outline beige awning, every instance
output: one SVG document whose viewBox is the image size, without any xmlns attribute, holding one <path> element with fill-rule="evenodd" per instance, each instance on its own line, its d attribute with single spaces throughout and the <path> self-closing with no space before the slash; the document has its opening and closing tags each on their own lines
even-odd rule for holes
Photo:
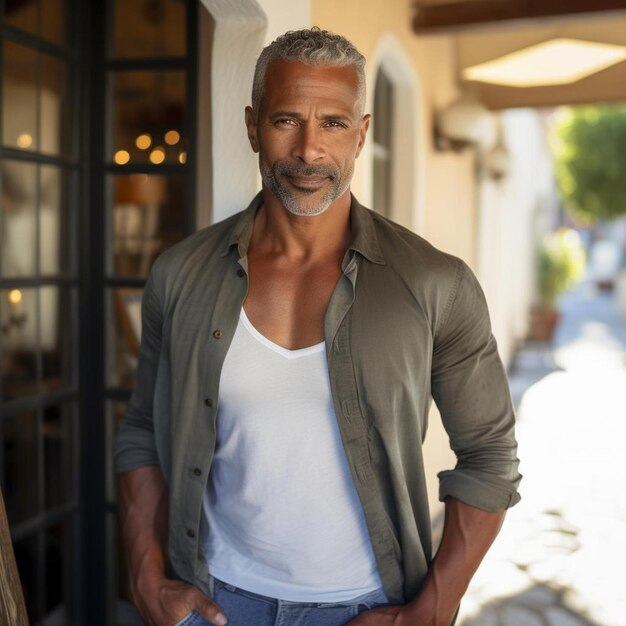
<svg viewBox="0 0 626 626">
<path fill-rule="evenodd" d="M 569 2 L 550 0 L 535 2 L 528 0 L 496 0 L 498 11 L 488 9 L 495 6 L 494 0 L 458 0 L 453 3 L 436 0 L 419 0 L 413 28 L 421 36 L 434 36 L 444 34 L 454 37 L 457 45 L 459 82 L 468 84 L 485 105 L 493 109 L 618 101 L 626 101 L 626 62 L 619 53 L 622 49 L 626 54 L 626 3 L 613 0 L 576 0 Z M 525 49 L 538 50 L 532 47 L 556 40 L 610 44 L 605 48 L 616 53 L 606 61 L 598 63 L 599 71 L 593 70 L 584 78 L 554 80 L 554 84 L 538 86 L 513 86 L 466 79 L 462 76 L 465 69 L 486 63 Z M 554 15 L 560 5 L 560 11 L 574 11 L 565 15 Z M 620 4 L 625 10 L 616 10 Z"/>
</svg>

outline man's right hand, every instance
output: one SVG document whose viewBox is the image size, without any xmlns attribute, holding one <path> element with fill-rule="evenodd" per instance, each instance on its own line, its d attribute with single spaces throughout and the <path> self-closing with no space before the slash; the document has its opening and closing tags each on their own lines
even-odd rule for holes
<svg viewBox="0 0 626 626">
<path fill-rule="evenodd" d="M 121 529 L 127 552 L 130 589 L 133 602 L 149 626 L 174 626 L 194 610 L 215 626 L 222 626 L 228 622 L 217 605 L 195 587 L 184 582 L 166 578 L 166 548 L 168 529 L 168 493 L 161 469 L 157 466 L 147 466 L 118 474 L 118 500 Z"/>
<path fill-rule="evenodd" d="M 218 626 L 224 626 L 227 622 L 227 618 L 215 602 L 193 586 L 181 581 L 164 578 L 160 578 L 138 585 L 136 596 L 133 601 L 148 625 L 153 626 L 174 626 L 195 610 L 211 624 Z"/>
</svg>

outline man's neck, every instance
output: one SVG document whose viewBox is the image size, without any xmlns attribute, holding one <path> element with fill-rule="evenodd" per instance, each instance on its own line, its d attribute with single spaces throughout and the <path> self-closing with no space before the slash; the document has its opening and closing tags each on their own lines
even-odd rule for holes
<svg viewBox="0 0 626 626">
<path fill-rule="evenodd" d="M 298 216 L 289 212 L 280 204 L 269 190 L 263 189 L 263 204 L 256 215 L 250 248 L 253 253 L 262 255 L 281 256 L 288 259 L 314 261 L 332 254 L 343 253 L 347 249 L 350 236 L 350 209 L 351 199 L 349 190 L 329 206 L 327 210 L 317 216 Z"/>
</svg>

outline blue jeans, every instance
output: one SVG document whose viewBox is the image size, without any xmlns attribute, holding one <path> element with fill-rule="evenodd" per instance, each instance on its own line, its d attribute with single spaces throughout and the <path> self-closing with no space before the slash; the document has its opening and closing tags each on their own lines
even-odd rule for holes
<svg viewBox="0 0 626 626">
<path fill-rule="evenodd" d="M 236 587 L 210 576 L 210 586 L 213 590 L 213 598 L 228 618 L 228 626 L 343 626 L 362 612 L 375 607 L 391 605 L 382 589 L 368 593 L 350 600 L 333 603 L 295 602 L 271 598 Z M 194 611 L 175 626 L 209 626 L 210 623 Z"/>
</svg>

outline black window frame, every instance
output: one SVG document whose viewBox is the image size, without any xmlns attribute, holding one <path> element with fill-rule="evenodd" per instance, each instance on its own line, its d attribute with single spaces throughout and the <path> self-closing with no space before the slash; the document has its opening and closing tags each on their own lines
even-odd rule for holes
<svg viewBox="0 0 626 626">
<path fill-rule="evenodd" d="M 5 0 L 0 0 L 0 35 L 2 39 L 24 44 L 67 61 L 71 73 L 68 110 L 64 112 L 71 125 L 70 155 L 56 156 L 0 146 L 0 157 L 42 165 L 58 165 L 71 170 L 74 218 L 70 231 L 70 244 L 74 246 L 74 266 L 67 275 L 0 279 L 0 288 L 5 289 L 56 285 L 73 288 L 75 294 L 74 311 L 76 323 L 72 329 L 74 375 L 72 388 L 48 394 L 17 399 L 0 405 L 0 419 L 35 410 L 40 429 L 45 406 L 63 402 L 74 403 L 73 442 L 76 463 L 72 477 L 75 483 L 74 500 L 50 510 L 11 527 L 12 542 L 36 535 L 38 554 L 45 550 L 45 531 L 61 520 L 70 520 L 73 543 L 70 606 L 71 623 L 95 626 L 114 626 L 115 607 L 111 605 L 115 546 L 111 545 L 110 522 L 118 515 L 115 503 L 107 500 L 106 481 L 108 446 L 106 406 L 108 402 L 128 402 L 132 390 L 106 386 L 106 290 L 112 287 L 144 287 L 146 277 L 119 277 L 106 275 L 106 251 L 107 176 L 113 173 L 183 173 L 185 178 L 183 238 L 196 230 L 198 20 L 199 0 L 182 0 L 186 7 L 186 53 L 184 57 L 123 60 L 109 58 L 106 44 L 111 41 L 113 0 L 102 2 L 67 1 L 66 25 L 69 44 L 66 49 L 4 23 Z M 107 161 L 105 151 L 110 123 L 108 72 L 115 69 L 177 69 L 186 71 L 185 135 L 188 139 L 187 158 L 184 164 L 118 166 Z M 39 593 L 45 586 L 45 571 L 37 572 Z M 0 428 L 0 479 L 4 466 L 2 439 Z M 37 481 L 43 481 L 40 461 Z M 40 443 L 39 458 L 44 458 Z M 3 49 L 0 45 L 0 69 Z"/>
</svg>

